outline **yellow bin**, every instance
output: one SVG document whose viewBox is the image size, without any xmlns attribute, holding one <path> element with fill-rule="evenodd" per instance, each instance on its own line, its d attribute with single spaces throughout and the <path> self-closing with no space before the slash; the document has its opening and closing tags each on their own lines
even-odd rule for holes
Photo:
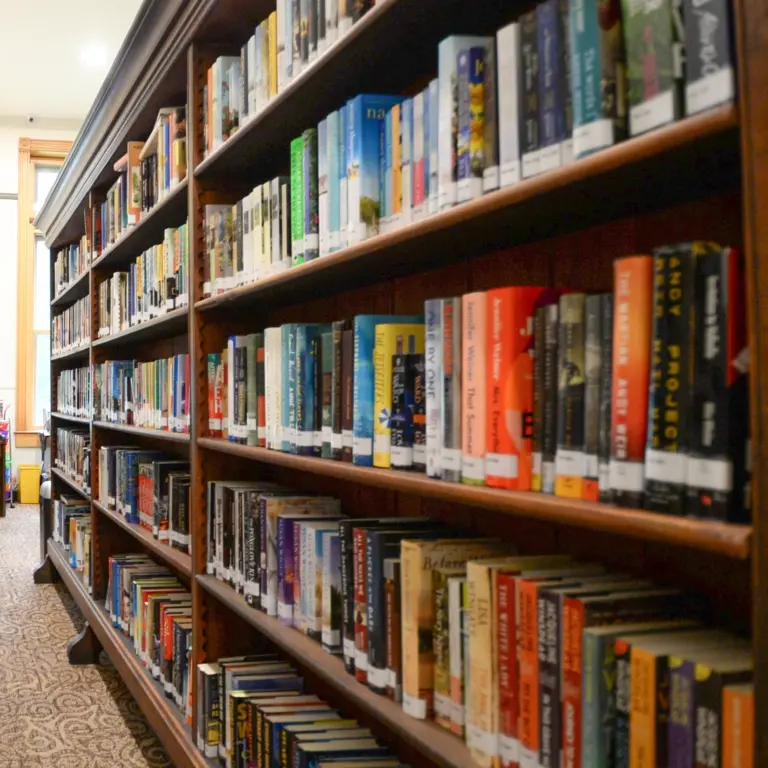
<svg viewBox="0 0 768 768">
<path fill-rule="evenodd" d="M 19 487 L 19 503 L 24 504 L 39 504 L 39 498 L 41 467 L 38 465 L 18 465 Z"/>
</svg>

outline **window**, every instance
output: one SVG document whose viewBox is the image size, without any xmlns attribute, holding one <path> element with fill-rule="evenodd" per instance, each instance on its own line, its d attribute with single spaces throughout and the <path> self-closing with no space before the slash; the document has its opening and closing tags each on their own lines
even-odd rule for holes
<svg viewBox="0 0 768 768">
<path fill-rule="evenodd" d="M 70 146 L 69 141 L 44 141 L 21 138 L 19 143 L 18 236 L 18 281 L 16 403 L 14 428 L 17 447 L 37 446 L 39 441 L 35 433 L 44 426 L 46 411 L 50 409 L 51 391 L 50 366 L 50 254 L 41 235 L 34 227 L 34 219 L 54 184 L 64 158 Z"/>
</svg>

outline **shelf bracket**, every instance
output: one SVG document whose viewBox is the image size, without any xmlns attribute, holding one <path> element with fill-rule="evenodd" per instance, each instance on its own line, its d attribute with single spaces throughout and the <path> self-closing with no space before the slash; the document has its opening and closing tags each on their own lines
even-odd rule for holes
<svg viewBox="0 0 768 768">
<path fill-rule="evenodd" d="M 90 626 L 87 621 L 82 631 L 68 643 L 67 650 L 67 657 L 70 664 L 78 666 L 98 664 L 100 655 L 102 650 L 102 645 Z"/>
<path fill-rule="evenodd" d="M 48 554 L 47 553 L 44 560 L 33 573 L 33 582 L 36 584 L 52 584 L 61 580 L 58 572 Z"/>
</svg>

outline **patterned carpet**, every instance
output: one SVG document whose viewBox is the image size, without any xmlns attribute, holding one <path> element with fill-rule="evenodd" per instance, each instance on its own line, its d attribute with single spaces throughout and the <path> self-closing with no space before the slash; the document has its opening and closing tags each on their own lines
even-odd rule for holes
<svg viewBox="0 0 768 768">
<path fill-rule="evenodd" d="M 18 506 L 0 520 L 0 768 L 167 768 L 171 765 L 161 745 L 138 706 L 105 656 L 103 666 L 71 667 L 66 658 L 66 643 L 81 630 L 84 619 L 63 585 L 33 585 L 32 572 L 39 563 L 39 523 L 37 506 Z"/>
</svg>

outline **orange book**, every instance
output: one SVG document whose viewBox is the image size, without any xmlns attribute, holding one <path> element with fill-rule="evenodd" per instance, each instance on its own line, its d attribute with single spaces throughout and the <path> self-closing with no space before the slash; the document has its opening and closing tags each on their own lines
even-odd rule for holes
<svg viewBox="0 0 768 768">
<path fill-rule="evenodd" d="M 519 761 L 521 765 L 537 765 L 540 742 L 539 713 L 539 683 L 537 599 L 538 595 L 538 583 L 531 581 L 517 580 L 516 587 L 515 612 L 518 635 L 518 654 L 519 680 L 518 715 Z"/>
<path fill-rule="evenodd" d="M 519 490 L 532 490 L 533 409 L 533 365 L 533 318 L 535 310 L 550 289 L 538 287 L 508 287 L 489 291 L 487 295 L 487 331 L 488 335 L 486 407 L 487 411 L 485 472 L 487 486 Z"/>
<path fill-rule="evenodd" d="M 401 109 L 400 104 L 394 104 L 391 111 L 392 117 L 392 206 L 391 215 L 396 218 L 402 211 L 402 153 L 401 120 Z"/>
<path fill-rule="evenodd" d="M 616 261 L 614 268 L 614 325 L 610 483 L 615 503 L 622 506 L 642 507 L 644 482 L 644 460 L 647 432 L 653 296 L 653 257 L 646 255 L 621 258 Z"/>
<path fill-rule="evenodd" d="M 722 764 L 723 768 L 754 768 L 754 687 L 752 683 L 727 685 L 723 689 L 723 735 Z"/>
<path fill-rule="evenodd" d="M 477 292 L 462 296 L 462 367 L 461 371 L 462 383 L 462 464 L 461 481 L 466 484 L 485 485 L 486 413 L 486 364 L 487 342 L 486 334 L 487 306 L 487 293 Z"/>
</svg>

